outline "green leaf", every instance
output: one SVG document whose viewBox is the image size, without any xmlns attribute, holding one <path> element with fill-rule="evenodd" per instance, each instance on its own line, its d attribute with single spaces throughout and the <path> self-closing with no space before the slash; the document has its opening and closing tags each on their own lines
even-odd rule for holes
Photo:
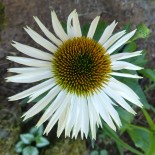
<svg viewBox="0 0 155 155">
<path fill-rule="evenodd" d="M 141 148 L 144 151 L 146 155 L 151 155 L 155 154 L 155 147 L 153 147 L 155 143 L 155 137 L 154 133 L 150 131 L 150 130 L 146 128 L 133 125 L 131 125 L 131 126 L 128 130 L 128 132 L 131 138 L 137 147 Z M 153 152 L 150 154 L 148 154 L 148 152 Z"/>
<path fill-rule="evenodd" d="M 24 144 L 22 141 L 20 141 L 15 145 L 15 149 L 17 153 L 21 153 L 25 145 Z"/>
<path fill-rule="evenodd" d="M 34 127 L 30 129 L 30 133 L 34 135 L 34 136 L 38 136 L 38 135 L 42 136 L 43 135 L 43 131 L 44 129 L 42 124 L 40 127 Z"/>
<path fill-rule="evenodd" d="M 124 24 L 123 30 L 126 30 L 126 33 L 129 33 L 131 30 L 131 24 L 126 24 L 125 26 Z"/>
<path fill-rule="evenodd" d="M 116 132 L 114 132 L 110 127 L 109 128 L 107 124 L 103 123 L 104 126 L 103 131 L 106 132 L 109 137 L 110 137 L 117 143 L 128 150 L 135 154 L 140 155 L 144 155 L 142 153 L 129 145 L 120 139 L 118 135 L 117 136 Z"/>
<path fill-rule="evenodd" d="M 34 136 L 34 135 L 28 133 L 26 134 L 21 134 L 20 137 L 23 143 L 26 144 L 31 144 L 32 140 L 33 142 L 35 137 Z"/>
<path fill-rule="evenodd" d="M 101 150 L 100 153 L 100 155 L 108 155 L 108 152 L 105 150 Z"/>
<path fill-rule="evenodd" d="M 96 150 L 95 150 L 91 152 L 90 155 L 99 155 L 99 152 Z"/>
<path fill-rule="evenodd" d="M 137 30 L 135 34 L 131 39 L 131 41 L 136 40 L 142 38 L 148 38 L 150 34 L 150 30 L 147 28 L 145 24 L 140 24 L 137 26 Z"/>
<path fill-rule="evenodd" d="M 35 141 L 36 139 L 36 146 L 39 148 L 44 147 L 50 144 L 49 143 L 49 142 L 46 138 L 39 136 L 37 137 L 36 137 Z"/>
<path fill-rule="evenodd" d="M 24 148 L 22 154 L 25 155 L 39 155 L 39 153 L 38 149 L 32 146 L 27 146 L 29 147 Z"/>
<path fill-rule="evenodd" d="M 145 69 L 138 71 L 138 72 L 142 74 L 146 77 L 150 79 L 151 81 L 155 82 L 155 71 L 151 69 Z"/>
<path fill-rule="evenodd" d="M 121 134 L 126 131 L 126 130 L 129 126 L 133 120 L 134 119 L 134 115 L 128 112 L 122 108 L 120 107 L 116 107 L 116 109 L 120 117 L 122 124 L 121 129 L 120 127 L 121 133 Z"/>
<path fill-rule="evenodd" d="M 93 38 L 94 38 L 94 40 L 98 41 L 100 38 L 103 32 L 107 26 L 108 24 L 107 23 L 102 21 L 103 22 L 99 22 L 96 30 Z"/>
<path fill-rule="evenodd" d="M 134 42 L 132 42 L 126 45 L 125 46 L 123 50 L 125 52 L 132 52 L 136 50 L 137 48 L 137 44 Z"/>
</svg>

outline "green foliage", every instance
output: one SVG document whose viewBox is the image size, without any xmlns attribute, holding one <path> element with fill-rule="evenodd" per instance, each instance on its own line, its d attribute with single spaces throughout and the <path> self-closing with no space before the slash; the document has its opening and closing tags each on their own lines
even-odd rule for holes
<svg viewBox="0 0 155 155">
<path fill-rule="evenodd" d="M 136 147 L 137 147 L 144 151 L 145 155 L 151 155 L 155 154 L 155 138 L 154 131 L 152 131 L 146 128 L 133 125 L 130 125 L 130 128 L 128 128 L 128 132 Z"/>
<path fill-rule="evenodd" d="M 29 133 L 21 134 L 20 137 L 20 141 L 16 144 L 15 149 L 17 153 L 22 153 L 22 155 L 39 155 L 39 150 L 37 149 L 42 148 L 48 145 L 49 145 L 49 141 L 44 137 L 42 136 L 43 132 L 43 126 L 39 127 L 41 128 L 34 127 L 30 129 Z M 36 144 L 35 145 L 35 146 L 32 145 Z"/>
</svg>

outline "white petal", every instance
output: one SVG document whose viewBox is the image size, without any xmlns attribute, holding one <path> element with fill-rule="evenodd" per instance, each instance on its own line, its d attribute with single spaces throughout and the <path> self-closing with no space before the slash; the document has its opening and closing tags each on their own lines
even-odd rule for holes
<svg viewBox="0 0 155 155">
<path fill-rule="evenodd" d="M 54 113 L 61 105 L 63 102 L 63 101 L 66 97 L 66 93 L 63 91 L 61 91 L 54 100 L 51 104 L 46 110 L 40 119 L 37 124 L 38 127 L 41 125 L 51 117 Z"/>
<path fill-rule="evenodd" d="M 130 53 L 120 53 L 109 56 L 111 57 L 111 61 L 113 61 L 125 59 L 138 56 L 143 54 L 140 53 L 142 53 L 142 49 L 141 51 L 138 51 Z"/>
<path fill-rule="evenodd" d="M 40 35 L 29 27 L 23 29 L 25 29 L 25 30 L 34 41 L 46 49 L 53 53 L 57 50 L 57 47 L 53 44 L 47 40 L 45 39 Z"/>
<path fill-rule="evenodd" d="M 121 123 L 121 121 L 117 112 L 112 105 L 112 102 L 110 98 L 102 91 L 100 91 L 102 92 L 98 94 L 98 96 L 101 101 L 101 103 L 106 110 L 113 119 L 118 126 L 119 128 L 122 124 Z M 105 100 L 106 98 L 106 102 Z"/>
<path fill-rule="evenodd" d="M 56 85 L 56 84 L 53 78 L 51 79 L 53 80 L 50 85 L 44 87 L 33 93 L 29 98 L 30 98 L 27 103 L 29 103 L 42 94 L 46 92 L 52 88 L 52 87 Z"/>
<path fill-rule="evenodd" d="M 89 108 L 94 109 L 90 111 L 89 112 L 93 113 L 93 117 L 94 117 L 93 119 L 95 120 L 95 126 L 96 126 L 96 123 L 98 127 L 102 127 L 102 124 L 99 114 L 96 110 L 93 104 L 92 99 L 90 97 L 87 98 L 88 101 L 88 104 L 92 105 Z M 91 120 L 90 121 L 91 122 Z M 95 128 L 96 128 L 96 127 Z"/>
<path fill-rule="evenodd" d="M 70 99 L 68 95 L 67 95 L 65 99 L 63 101 L 61 105 L 56 111 L 51 118 L 48 124 L 45 129 L 44 133 L 46 133 L 46 136 L 48 134 L 53 127 L 60 117 L 62 113 L 67 105 L 69 100 Z"/>
<path fill-rule="evenodd" d="M 73 19 L 73 17 L 76 11 L 74 10 L 73 10 L 68 17 L 67 24 L 67 33 L 70 38 L 74 37 L 73 28 L 71 23 Z"/>
<path fill-rule="evenodd" d="M 80 130 L 81 126 L 81 105 L 80 98 L 78 97 L 76 97 L 76 103 L 73 104 L 77 104 L 76 108 L 76 112 L 74 118 L 75 116 L 75 122 L 73 127 L 72 138 L 75 137 L 75 139 L 76 139 Z"/>
<path fill-rule="evenodd" d="M 96 112 L 93 106 L 92 102 L 90 98 L 88 98 L 88 104 L 89 114 L 90 126 L 92 139 L 96 139 L 96 119 L 97 121 L 95 113 Z"/>
<path fill-rule="evenodd" d="M 71 102 L 69 100 L 66 106 L 65 106 L 63 111 L 59 118 L 58 125 L 57 133 L 57 137 L 59 138 L 65 128 L 67 119 L 68 118 L 69 110 Z"/>
<path fill-rule="evenodd" d="M 97 95 L 95 95 L 91 98 L 92 100 L 92 102 L 97 112 L 98 113 L 99 113 L 102 118 L 109 126 L 111 128 L 115 131 L 116 131 L 116 128 L 112 120 L 107 111 L 101 103 L 103 101 L 99 100 L 99 99 Z M 105 102 L 107 102 L 106 99 L 107 98 L 104 98 Z"/>
<path fill-rule="evenodd" d="M 26 90 L 17 94 L 10 97 L 9 98 L 10 101 L 17 100 L 24 98 L 34 93 L 39 89 L 40 89 L 45 86 L 49 85 L 52 81 L 52 79 L 50 79 L 46 81 L 41 83 Z"/>
<path fill-rule="evenodd" d="M 141 107 L 143 106 L 141 102 L 139 101 L 139 97 L 137 96 L 133 90 L 126 85 L 120 82 L 113 78 L 112 77 L 111 81 L 108 86 L 112 88 L 111 89 L 115 90 L 120 95 L 124 98 L 126 99 L 132 103 L 140 107 Z"/>
<path fill-rule="evenodd" d="M 62 41 L 61 41 L 52 34 L 44 25 L 38 18 L 39 17 L 34 17 L 35 21 L 36 21 L 40 28 L 47 37 L 54 43 L 58 46 L 60 46 L 62 43 Z"/>
<path fill-rule="evenodd" d="M 52 71 L 35 71 L 37 72 L 30 73 L 26 73 L 18 75 L 11 76 L 6 78 L 7 80 L 7 82 L 23 83 L 31 83 L 39 81 L 45 79 L 49 78 L 53 76 L 51 72 Z"/>
<path fill-rule="evenodd" d="M 107 49 L 112 45 L 120 38 L 127 32 L 124 30 L 122 31 L 121 31 L 115 34 L 111 37 L 104 43 L 103 47 Z"/>
<path fill-rule="evenodd" d="M 126 73 L 124 73 L 112 72 L 111 75 L 123 77 L 132 78 L 138 78 L 139 79 L 144 78 L 135 74 L 136 75 L 134 75 Z"/>
<path fill-rule="evenodd" d="M 139 70 L 143 69 L 143 68 L 132 64 L 124 61 L 113 61 L 112 64 L 112 70 L 119 70 L 123 69 L 134 70 Z"/>
<path fill-rule="evenodd" d="M 121 106 L 129 112 L 133 114 L 137 114 L 135 112 L 130 106 L 117 92 L 113 90 L 109 87 L 107 87 L 109 86 L 105 87 L 103 91 L 110 97 L 114 100 Z"/>
<path fill-rule="evenodd" d="M 45 108 L 55 97 L 59 92 L 60 91 L 59 87 L 55 86 L 54 88 L 50 90 L 46 96 L 44 97 L 31 108 L 21 117 L 24 117 L 24 121 L 25 120 L 35 115 Z"/>
<path fill-rule="evenodd" d="M 99 21 L 100 17 L 101 16 L 97 16 L 92 22 L 89 28 L 89 30 L 87 36 L 87 37 L 92 38 L 93 38 L 94 35 Z"/>
<path fill-rule="evenodd" d="M 112 53 L 117 49 L 124 44 L 135 34 L 136 30 L 137 29 L 134 30 L 131 32 L 125 35 L 120 39 L 112 46 L 109 48 L 107 52 L 110 54 Z"/>
<path fill-rule="evenodd" d="M 87 101 L 84 97 L 81 101 L 81 136 L 83 140 L 83 136 L 82 131 L 84 133 L 86 138 L 87 138 L 89 130 L 89 123 L 88 108 Z"/>
<path fill-rule="evenodd" d="M 30 58 L 20 57 L 12 56 L 8 56 L 7 59 L 17 63 L 29 66 L 38 67 L 45 67 L 50 68 L 51 67 L 51 63 L 50 62 L 38 60 Z"/>
<path fill-rule="evenodd" d="M 56 13 L 53 11 L 51 13 L 52 19 L 52 23 L 54 31 L 59 38 L 63 41 L 65 41 L 69 39 L 69 38 L 65 32 L 61 24 L 60 23 L 60 22 L 57 17 Z"/>
<path fill-rule="evenodd" d="M 36 71 L 50 71 L 48 70 L 52 71 L 51 70 L 50 68 L 44 68 L 30 67 L 22 67 L 20 68 L 10 68 L 9 67 L 8 72 L 19 73 L 23 73 L 21 74 L 26 73 L 32 73 Z"/>
<path fill-rule="evenodd" d="M 78 115 L 77 114 L 78 110 L 77 106 L 79 105 L 75 102 L 77 102 L 75 95 L 72 95 L 71 100 L 71 104 L 69 113 L 68 118 L 66 124 L 65 133 L 65 137 L 68 136 L 70 137 L 70 134 L 72 129 L 75 124 L 76 120 L 76 118 Z"/>
<path fill-rule="evenodd" d="M 82 35 L 81 29 L 78 16 L 77 11 L 74 15 L 73 13 L 73 24 L 74 36 L 77 37 L 81 37 Z"/>
<path fill-rule="evenodd" d="M 107 27 L 104 31 L 100 39 L 99 38 L 99 43 L 104 44 L 109 38 L 112 34 L 115 27 L 116 27 L 117 23 L 116 24 L 114 20 L 108 27 L 107 25 Z"/>
<path fill-rule="evenodd" d="M 38 49 L 25 45 L 14 41 L 15 44 L 12 44 L 12 46 L 13 46 L 19 51 L 31 57 L 43 60 L 48 60 L 49 62 L 52 58 L 52 55 L 48 53 L 42 51 Z"/>
</svg>

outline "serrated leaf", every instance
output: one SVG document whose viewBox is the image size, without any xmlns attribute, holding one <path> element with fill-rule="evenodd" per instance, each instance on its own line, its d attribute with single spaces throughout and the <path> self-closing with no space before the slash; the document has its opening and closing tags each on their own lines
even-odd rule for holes
<svg viewBox="0 0 155 155">
<path fill-rule="evenodd" d="M 27 146 L 29 147 L 25 147 L 23 150 L 22 154 L 25 155 L 39 155 L 39 153 L 38 149 L 32 146 Z"/>
<path fill-rule="evenodd" d="M 133 125 L 131 125 L 131 126 L 128 130 L 128 132 L 131 138 L 137 147 L 141 148 L 145 153 L 147 155 L 154 155 L 155 153 L 155 146 L 154 148 L 155 141 L 155 137 L 154 133 L 150 131 L 150 130 L 146 128 Z M 148 152 L 152 152 L 153 153 L 148 153 Z"/>
<path fill-rule="evenodd" d="M 39 148 L 45 147 L 45 146 L 49 145 L 49 142 L 46 138 L 39 136 L 38 137 L 37 136 L 35 140 L 36 142 L 36 146 Z"/>
<path fill-rule="evenodd" d="M 150 30 L 147 28 L 145 24 L 140 24 L 137 26 L 137 30 L 135 34 L 131 39 L 131 41 L 136 40 L 142 38 L 148 38 L 150 34 Z"/>
<path fill-rule="evenodd" d="M 25 145 L 24 144 L 22 141 L 20 141 L 15 145 L 15 149 L 17 153 L 21 153 Z"/>
<path fill-rule="evenodd" d="M 21 134 L 20 137 L 23 143 L 26 144 L 31 144 L 32 140 L 33 142 L 35 137 L 34 136 L 34 135 L 28 133 L 26 134 Z"/>
<path fill-rule="evenodd" d="M 146 77 L 150 79 L 151 81 L 155 82 L 155 71 L 151 69 L 145 69 L 138 71 L 138 72 L 142 74 Z"/>
</svg>

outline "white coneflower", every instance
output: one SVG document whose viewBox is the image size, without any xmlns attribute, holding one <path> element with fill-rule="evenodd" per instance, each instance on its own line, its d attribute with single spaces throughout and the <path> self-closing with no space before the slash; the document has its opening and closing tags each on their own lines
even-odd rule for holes
<svg viewBox="0 0 155 155">
<path fill-rule="evenodd" d="M 16 42 L 12 44 L 16 49 L 32 58 L 19 57 L 15 56 L 8 56 L 9 61 L 10 60 L 30 67 L 14 68 L 10 68 L 9 72 L 19 73 L 18 74 L 7 78 L 7 82 L 24 83 L 31 83 L 41 81 L 41 83 L 15 95 L 9 98 L 10 101 L 18 100 L 29 96 L 29 102 L 30 102 L 42 94 L 46 92 L 46 95 L 23 115 L 24 119 L 25 120 L 37 114 L 47 107 L 44 113 L 36 125 L 38 126 L 42 125 L 45 121 L 49 121 L 44 133 L 48 134 L 55 124 L 58 122 L 57 136 L 59 137 L 64 130 L 65 132 L 65 136 L 77 137 L 78 133 L 81 132 L 81 137 L 85 136 L 87 138 L 90 126 L 91 135 L 94 140 L 96 137 L 96 127 L 102 127 L 102 119 L 114 130 L 116 130 L 116 124 L 119 128 L 122 125 L 118 114 L 114 107 L 114 105 L 118 104 L 129 112 L 135 114 L 135 112 L 126 101 L 126 100 L 140 107 L 143 107 L 138 97 L 131 88 L 116 79 L 115 76 L 130 78 L 142 78 L 137 75 L 133 75 L 125 73 L 118 72 L 123 69 L 134 70 L 139 70 L 142 68 L 122 60 L 141 55 L 142 50 L 130 53 L 124 53 L 114 54 L 115 50 L 123 45 L 135 34 L 136 30 L 126 34 L 125 30 L 113 34 L 113 31 L 117 24 L 115 21 L 108 26 L 106 28 L 98 41 L 93 40 L 95 31 L 99 21 L 99 16 L 92 21 L 87 36 L 82 36 L 80 25 L 77 12 L 74 10 L 69 16 L 67 22 L 67 34 L 64 30 L 54 11 L 52 11 L 52 23 L 54 31 L 57 37 L 54 36 L 43 24 L 36 16 L 34 18 L 40 28 L 48 39 L 45 39 L 29 27 L 25 28 L 25 30 L 33 40 L 50 52 L 50 53 Z"/>
</svg>

